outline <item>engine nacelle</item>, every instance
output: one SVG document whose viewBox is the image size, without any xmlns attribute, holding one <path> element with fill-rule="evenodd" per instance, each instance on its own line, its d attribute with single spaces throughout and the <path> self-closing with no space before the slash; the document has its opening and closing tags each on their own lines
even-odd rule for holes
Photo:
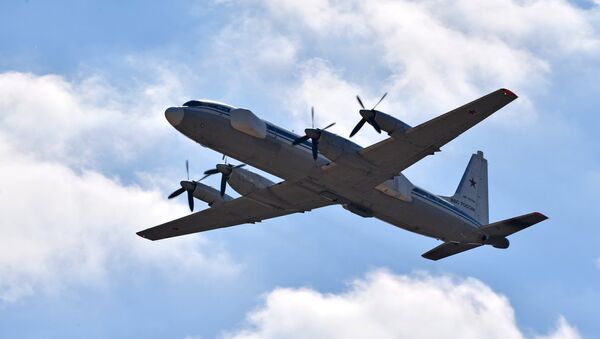
<svg viewBox="0 0 600 339">
<path fill-rule="evenodd" d="M 377 186 L 375 188 L 385 194 L 395 198 L 407 202 L 413 201 L 411 193 L 414 187 L 412 183 L 404 176 L 401 173 L 390 180 L 388 180 Z"/>
<path fill-rule="evenodd" d="M 195 182 L 195 188 L 192 194 L 194 197 L 207 203 L 211 206 L 233 199 L 233 198 L 227 195 L 221 196 L 219 191 L 211 187 L 206 185 L 199 182 Z"/>
<path fill-rule="evenodd" d="M 411 128 L 411 126 L 398 119 L 395 118 L 383 112 L 377 111 L 375 115 L 375 120 L 383 131 L 387 132 L 392 137 L 402 134 Z"/>
<path fill-rule="evenodd" d="M 259 118 L 251 111 L 247 109 L 239 108 L 230 111 L 230 123 L 233 128 L 239 131 L 257 138 L 264 139 L 267 134 L 267 127 L 265 122 Z"/>
<path fill-rule="evenodd" d="M 323 130 L 319 139 L 319 151 L 329 159 L 334 162 L 340 162 L 347 158 L 353 158 L 358 157 L 358 152 L 363 149 L 362 147 L 347 139 L 330 132 Z"/>
<path fill-rule="evenodd" d="M 235 168 L 232 172 L 228 182 L 231 187 L 242 196 L 248 195 L 257 190 L 272 186 L 274 182 L 260 175 L 245 169 L 241 168 Z"/>
</svg>

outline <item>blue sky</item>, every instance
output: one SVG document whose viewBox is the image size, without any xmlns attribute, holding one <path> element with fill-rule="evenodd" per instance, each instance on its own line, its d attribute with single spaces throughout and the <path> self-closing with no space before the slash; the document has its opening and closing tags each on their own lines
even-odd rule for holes
<svg viewBox="0 0 600 339">
<path fill-rule="evenodd" d="M 48 3 L 33 0 L 0 4 L 0 201 L 4 207 L 0 234 L 0 337 L 283 337 L 412 336 L 439 337 L 450 327 L 461 336 L 577 338 L 599 336 L 600 264 L 597 193 L 600 188 L 600 143 L 597 136 L 600 84 L 600 10 L 595 2 L 497 0 L 484 3 L 465 1 L 390 2 L 284 1 L 129 1 L 63 1 Z M 267 120 L 298 131 L 307 126 L 311 104 L 316 107 L 318 125 L 336 121 L 335 132 L 346 136 L 358 119 L 356 94 L 373 103 L 384 92 L 390 92 L 380 109 L 414 125 L 500 87 L 512 88 L 521 98 L 405 173 L 413 182 L 441 195 L 453 192 L 472 152 L 483 149 L 489 162 L 491 220 L 498 220 L 533 211 L 543 212 L 551 219 L 512 237 L 510 250 L 480 249 L 436 263 L 419 257 L 437 243 L 373 219 L 362 219 L 338 207 L 161 242 L 148 242 L 135 236 L 136 231 L 188 213 L 184 200 L 167 201 L 166 197 L 184 176 L 184 161 L 189 158 L 192 172 L 197 174 L 220 161 L 220 155 L 191 142 L 168 125 L 162 112 L 191 98 L 209 98 L 248 108 Z M 365 146 L 382 138 L 366 128 L 356 140 Z"/>
</svg>

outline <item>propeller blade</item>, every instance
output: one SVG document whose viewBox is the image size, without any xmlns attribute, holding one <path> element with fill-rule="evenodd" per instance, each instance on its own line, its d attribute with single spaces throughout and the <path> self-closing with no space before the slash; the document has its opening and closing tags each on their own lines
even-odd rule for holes
<svg viewBox="0 0 600 339">
<path fill-rule="evenodd" d="M 299 138 L 298 138 L 292 142 L 292 145 L 297 145 L 303 143 L 309 139 L 309 136 L 305 135 L 306 136 L 303 136 Z"/>
<path fill-rule="evenodd" d="M 358 95 L 357 94 L 356 98 L 358 102 L 363 109 L 365 109 L 365 107 L 362 101 Z"/>
<path fill-rule="evenodd" d="M 205 175 L 207 176 L 219 173 L 219 171 L 215 168 L 216 169 L 211 169 L 204 172 Z"/>
<path fill-rule="evenodd" d="M 387 95 L 388 93 L 386 92 L 375 105 L 371 110 L 374 110 L 382 101 Z"/>
<path fill-rule="evenodd" d="M 235 169 L 236 168 L 240 168 L 246 166 L 246 164 L 240 164 L 233 167 Z"/>
<path fill-rule="evenodd" d="M 194 207 L 194 203 L 193 196 L 191 191 L 188 191 L 188 196 L 187 194 L 189 207 L 191 212 L 193 212 Z"/>
<path fill-rule="evenodd" d="M 321 130 L 325 130 L 335 125 L 337 123 L 334 122 L 332 123 Z"/>
<path fill-rule="evenodd" d="M 223 198 L 225 191 L 226 187 L 227 177 L 223 174 L 221 179 L 220 192 L 220 193 Z"/>
<path fill-rule="evenodd" d="M 312 142 L 312 151 L 313 159 L 316 160 L 318 156 L 318 143 L 319 145 L 318 139 L 313 139 Z"/>
<path fill-rule="evenodd" d="M 352 131 L 350 135 L 350 137 L 354 136 L 363 126 L 367 121 L 363 118 L 357 124 Z"/>
<path fill-rule="evenodd" d="M 312 127 L 314 130 L 314 106 L 311 106 L 311 117 Z"/>
<path fill-rule="evenodd" d="M 185 192 L 185 190 L 182 186 L 182 188 L 180 188 L 175 191 L 168 196 L 168 199 L 170 199 L 174 198 L 178 196 L 184 192 Z"/>
<path fill-rule="evenodd" d="M 369 119 L 368 120 L 368 121 L 375 129 L 378 133 L 381 133 L 381 129 L 377 122 L 375 121 L 374 117 Z"/>
<path fill-rule="evenodd" d="M 187 179 L 189 182 L 189 163 L 187 159 L 186 160 L 186 169 Z"/>
</svg>

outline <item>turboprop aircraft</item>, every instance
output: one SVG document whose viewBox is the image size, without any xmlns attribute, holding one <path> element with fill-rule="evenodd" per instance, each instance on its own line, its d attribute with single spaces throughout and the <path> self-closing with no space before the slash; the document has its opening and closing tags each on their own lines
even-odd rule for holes
<svg viewBox="0 0 600 339">
<path fill-rule="evenodd" d="M 319 128 L 313 127 L 305 129 L 305 136 L 300 136 L 259 118 L 250 110 L 208 100 L 191 100 L 179 107 L 170 107 L 164 112 L 168 122 L 181 133 L 204 146 L 283 179 L 276 183 L 239 165 L 221 164 L 205 172 L 205 176 L 221 174 L 220 191 L 195 180 L 189 180 L 189 169 L 186 162 L 188 177 L 169 198 L 187 192 L 189 207 L 193 211 L 194 197 L 208 203 L 209 208 L 139 232 L 139 236 L 152 240 L 156 240 L 264 220 L 332 205 L 339 205 L 358 216 L 366 218 L 374 217 L 403 229 L 443 241 L 440 245 L 423 254 L 424 258 L 437 260 L 484 245 L 505 249 L 509 246 L 508 236 L 548 218 L 536 212 L 490 223 L 488 216 L 488 191 L 487 162 L 481 150 L 473 154 L 453 196 L 438 196 L 412 184 L 401 172 L 425 157 L 439 151 L 441 147 L 517 98 L 509 89 L 500 89 L 467 104 L 413 127 L 375 108 L 385 96 L 371 109 L 367 109 L 359 97 L 361 119 L 351 133 L 351 138 L 367 123 L 380 133 L 385 131 L 390 137 L 365 148 L 343 137 L 327 131 L 330 126 Z M 234 199 L 225 193 L 227 183 L 242 196 Z"/>
</svg>

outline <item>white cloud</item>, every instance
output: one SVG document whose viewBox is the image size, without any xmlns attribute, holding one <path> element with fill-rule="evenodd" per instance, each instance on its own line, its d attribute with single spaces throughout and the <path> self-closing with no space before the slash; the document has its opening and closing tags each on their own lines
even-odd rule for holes
<svg viewBox="0 0 600 339">
<path fill-rule="evenodd" d="M 249 85 L 246 83 L 238 84 L 239 79 L 248 79 L 263 80 L 269 77 L 277 77 L 293 66 L 296 61 L 297 47 L 294 41 L 289 37 L 281 33 L 265 18 L 241 15 L 231 23 L 223 28 L 214 39 L 214 43 L 211 47 L 212 60 L 211 67 L 219 69 L 219 74 L 224 74 L 232 80 L 229 86 Z"/>
<path fill-rule="evenodd" d="M 535 339 L 573 339 L 581 337 L 576 328 L 569 324 L 564 317 L 560 316 L 558 321 L 553 332 L 547 335 L 536 336 Z"/>
<path fill-rule="evenodd" d="M 91 169 L 89 162 L 103 161 L 130 151 L 141 152 L 143 140 L 151 145 L 154 137 L 159 139 L 157 116 L 165 126 L 163 114 L 155 114 L 157 98 L 171 92 L 156 89 L 154 85 L 142 86 L 139 105 L 125 99 L 130 96 L 106 85 L 96 76 L 74 84 L 54 75 L 40 76 L 18 73 L 0 73 L 0 197 L 0 204 L 3 208 L 0 226 L 0 300 L 11 301 L 39 292 L 58 293 L 73 286 L 101 286 L 110 282 L 113 274 L 149 267 L 172 276 L 185 273 L 188 279 L 197 276 L 226 277 L 236 273 L 239 268 L 228 257 L 224 251 L 200 236 L 190 236 L 153 243 L 139 237 L 134 232 L 189 213 L 184 205 L 167 202 L 162 192 L 120 183 L 118 179 L 108 177 Z"/>
<path fill-rule="evenodd" d="M 266 11 L 248 10 L 241 22 L 275 22 L 278 30 L 237 30 L 238 24 L 227 26 L 223 32 L 235 32 L 235 40 L 216 38 L 220 50 L 231 50 L 242 70 L 254 69 L 258 79 L 270 72 L 254 49 L 236 48 L 255 41 L 288 41 L 293 47 L 293 58 L 287 57 L 289 48 L 276 48 L 277 44 L 257 44 L 269 50 L 280 51 L 281 60 L 297 60 L 273 65 L 278 74 L 285 73 L 293 78 L 283 102 L 291 105 L 290 111 L 296 115 L 307 110 L 312 105 L 326 112 L 327 119 L 343 123 L 336 130 L 348 130 L 348 116 L 357 117 L 354 95 L 359 94 L 376 100 L 385 91 L 391 92 L 383 107 L 401 120 L 416 124 L 501 87 L 509 87 L 521 97 L 493 119 L 506 124 L 523 126 L 536 118 L 532 97 L 546 89 L 554 67 L 566 59 L 588 57 L 588 62 L 594 62 L 600 50 L 600 39 L 594 23 L 596 15 L 594 11 L 581 9 L 565 1 L 529 1 L 499 0 L 490 2 L 462 1 L 353 1 L 313 0 L 309 2 L 294 0 L 276 1 L 260 1 Z M 273 91 L 280 91 L 280 83 Z M 234 45 L 231 41 L 243 42 Z"/>
<path fill-rule="evenodd" d="M 0 133 L 6 137 L 6 141 L 18 145 L 21 151 L 34 153 L 44 159 L 59 159 L 64 162 L 80 165 L 106 158 L 116 161 L 133 157 L 142 150 L 151 148 L 162 132 L 169 130 L 165 128 L 163 112 L 170 98 L 176 96 L 180 86 L 174 75 L 164 69 L 154 69 L 158 77 L 157 82 L 140 84 L 126 90 L 110 86 L 101 75 L 86 76 L 81 81 L 69 81 L 57 75 L 47 75 L 39 76 L 27 73 L 12 72 L 0 73 Z M 151 134 L 156 138 L 147 138 Z"/>
<path fill-rule="evenodd" d="M 360 107 L 354 97 L 359 93 L 366 105 L 374 105 L 378 99 L 371 92 L 361 88 L 357 85 L 347 81 L 329 64 L 325 60 L 316 59 L 305 62 L 302 66 L 298 85 L 290 89 L 286 105 L 295 117 L 295 125 L 299 131 L 310 126 L 310 106 L 315 106 L 315 125 L 322 128 L 332 122 L 337 122 L 331 131 L 346 136 L 360 119 L 359 115 L 355 113 Z M 364 133 L 357 135 L 356 140 L 365 142 Z"/>
<path fill-rule="evenodd" d="M 521 338 L 526 337 L 516 323 L 513 309 L 506 297 L 495 292 L 481 282 L 473 278 L 458 280 L 443 276 L 435 277 L 427 275 L 407 276 L 398 276 L 385 271 L 377 271 L 369 274 L 366 278 L 354 281 L 348 290 L 338 294 L 326 294 L 307 288 L 296 289 L 278 288 L 266 295 L 264 305 L 248 314 L 248 328 L 225 334 L 227 338 L 245 339 L 256 338 L 441 338 L 449 336 L 459 338 Z M 579 338 L 578 331 L 561 316 L 555 329 L 548 335 L 539 338 Z"/>
<path fill-rule="evenodd" d="M 159 242 L 151 242 L 138 237 L 134 232 L 189 213 L 182 206 L 167 202 L 161 192 L 144 190 L 134 186 L 125 186 L 96 172 L 75 173 L 63 165 L 20 154 L 4 144 L 0 150 L 0 188 L 0 205 L 4 206 L 0 227 L 0 299 L 11 301 L 39 290 L 54 292 L 72 284 L 103 285 L 109 273 L 131 268 L 138 264 L 148 265 L 170 273 L 185 272 L 194 275 L 200 273 L 211 276 L 229 275 L 235 272 L 236 268 L 223 252 L 200 237 L 194 236 Z"/>
<path fill-rule="evenodd" d="M 276 114 L 290 113 L 297 118 L 295 129 L 308 126 L 308 110 L 313 104 L 323 121 L 335 121 L 339 124 L 332 130 L 346 136 L 359 116 L 354 96 L 359 93 L 367 102 L 375 102 L 383 92 L 391 92 L 381 109 L 410 124 L 417 124 L 501 87 L 507 87 L 519 94 L 519 99 L 491 119 L 511 127 L 529 128 L 533 122 L 539 124 L 534 99 L 548 89 L 555 68 L 566 62 L 595 64 L 600 51 L 600 37 L 597 24 L 600 12 L 596 8 L 584 9 L 563 0 L 534 1 L 498 0 L 482 2 L 463 0 L 457 2 L 448 0 L 404 1 L 380 0 L 376 1 L 298 0 L 257 0 L 248 2 L 239 2 L 235 20 L 225 25 L 210 45 L 212 64 L 231 81 L 226 90 L 251 91 L 257 87 L 270 103 L 281 98 L 281 105 L 272 105 Z M 373 142 L 373 133 L 361 133 L 355 140 Z"/>
</svg>

